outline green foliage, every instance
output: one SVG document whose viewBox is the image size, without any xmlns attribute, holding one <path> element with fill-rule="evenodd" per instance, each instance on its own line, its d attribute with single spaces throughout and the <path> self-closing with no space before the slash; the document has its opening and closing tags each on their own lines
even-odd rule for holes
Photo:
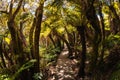
<svg viewBox="0 0 120 80">
<path fill-rule="evenodd" d="M 112 74 L 112 78 L 109 80 L 119 80 L 120 78 L 120 70 L 117 71 Z"/>
<path fill-rule="evenodd" d="M 18 68 L 18 71 L 14 74 L 12 76 L 6 73 L 7 74 L 0 74 L 0 80 L 14 80 L 19 76 L 22 71 L 28 69 L 33 66 L 36 61 L 37 60 L 33 59 L 29 61 L 21 66 L 19 70 Z"/>
<path fill-rule="evenodd" d="M 35 80 L 41 80 L 43 76 L 43 74 L 41 73 L 35 73 L 33 77 Z"/>
<path fill-rule="evenodd" d="M 19 70 L 13 75 L 11 79 L 14 80 L 15 80 L 15 78 L 19 76 L 22 71 L 28 69 L 33 66 L 36 61 L 37 60 L 33 59 L 29 61 L 21 66 Z"/>
<path fill-rule="evenodd" d="M 40 60 L 41 65 L 41 69 L 45 69 L 46 68 L 51 64 L 53 64 L 51 63 L 55 61 L 57 56 L 57 52 L 61 51 L 58 49 L 60 48 L 54 48 L 53 45 L 49 45 L 48 47 L 42 46 L 40 50 L 41 62 Z"/>
<path fill-rule="evenodd" d="M 15 26 L 16 34 L 18 31 L 18 37 L 19 35 L 19 31 L 21 30 L 20 34 L 23 32 L 23 35 L 20 35 L 20 41 L 21 40 L 19 44 L 24 43 L 22 45 L 24 49 L 22 50 L 26 52 L 26 53 L 24 57 L 27 58 L 30 53 L 31 44 L 29 47 L 29 38 L 30 31 L 29 31 L 31 26 L 34 22 L 33 18 L 39 19 L 38 18 L 40 17 L 35 17 L 35 11 L 38 6 L 39 6 L 39 2 L 41 3 L 45 1 L 43 13 L 43 15 L 41 27 L 40 39 L 45 36 L 46 41 L 44 41 L 40 40 L 42 45 L 40 45 L 40 64 L 41 72 L 39 73 L 35 73 L 33 77 L 36 80 L 41 80 L 44 76 L 45 69 L 52 63 L 57 60 L 58 53 L 60 52 L 59 45 L 56 45 L 57 44 L 56 39 L 59 37 L 55 34 L 57 33 L 67 41 L 68 41 L 71 48 L 73 47 L 77 50 L 81 50 L 81 39 L 77 32 L 76 27 L 73 26 L 79 26 L 82 24 L 86 24 L 85 27 L 87 27 L 87 26 L 91 28 L 91 30 L 86 28 L 85 30 L 86 44 L 87 42 L 86 47 L 90 45 L 89 49 L 86 50 L 91 53 L 92 52 L 91 47 L 94 43 L 87 38 L 87 34 L 89 35 L 90 33 L 90 38 L 93 38 L 96 31 L 95 31 L 90 23 L 96 20 L 91 15 L 92 20 L 87 19 L 86 12 L 91 12 L 91 11 L 87 11 L 88 8 L 92 8 L 89 6 L 93 4 L 91 3 L 93 0 L 23 0 L 23 3 L 14 20 L 12 20 L 16 23 L 13 25 L 13 29 Z M 10 52 L 6 52 L 10 58 L 13 62 L 14 65 L 8 65 L 9 61 L 6 57 L 4 53 L 5 51 L 0 53 L 2 54 L 3 52 L 3 56 L 5 60 L 5 63 L 8 67 L 4 69 L 0 69 L 5 73 L 0 74 L 0 80 L 13 80 L 18 77 L 21 73 L 23 71 L 33 66 L 36 61 L 34 59 L 29 61 L 24 64 L 18 69 L 18 64 L 16 64 L 14 60 L 15 60 L 16 56 L 12 50 L 13 45 L 12 44 L 10 33 L 7 33 L 8 36 L 3 37 L 5 33 L 5 36 L 7 31 L 8 32 L 13 32 L 9 30 L 8 25 L 7 23 L 9 18 L 12 19 L 8 14 L 10 7 L 10 1 L 12 0 L 1 0 L 0 3 L 0 8 L 1 6 L 0 13 L 0 39 L 3 39 L 3 42 L 7 41 L 6 42 L 9 47 L 8 50 L 5 44 L 5 48 L 3 44 L 4 49 L 5 49 Z M 109 56 L 110 51 L 112 50 L 114 46 L 119 45 L 120 45 L 120 36 L 119 34 L 113 35 L 115 34 L 107 34 L 107 32 L 107 31 L 111 33 L 112 33 L 112 27 L 117 27 L 110 21 L 117 15 L 119 16 L 120 10 L 120 5 L 118 2 L 114 2 L 111 0 L 111 4 L 109 0 L 96 0 L 93 5 L 94 5 L 97 15 L 99 15 L 97 12 L 99 10 L 98 7 L 99 3 L 102 10 L 102 14 L 104 19 L 105 31 L 108 36 L 105 35 L 105 39 L 104 46 L 105 44 L 104 51 L 105 49 L 105 55 L 107 50 L 109 54 L 102 56 Z M 117 69 L 117 71 L 113 72 L 113 73 L 110 80 L 119 80 L 120 78 L 120 64 Z M 17 3 L 21 0 L 13 0 L 13 4 L 12 11 L 13 14 L 19 4 Z M 116 63 L 116 56 L 118 55 L 114 54 L 120 51 L 115 51 L 112 55 L 108 61 L 111 61 L 111 66 L 112 60 Z M 52 44 L 48 38 L 49 34 L 53 34 L 51 35 L 55 43 L 55 47 Z M 114 11 L 112 12 L 108 6 L 113 5 L 117 14 L 113 15 Z M 73 40 L 69 41 L 69 37 L 72 40 L 74 36 L 75 41 L 74 39 L 75 46 L 72 46 L 71 44 Z M 33 38 L 37 38 L 34 35 L 36 31 L 34 29 L 33 31 Z M 7 72 L 10 72 L 13 71 L 12 75 L 14 76 L 10 77 L 11 75 Z M 87 54 L 86 58 L 90 58 L 88 57 L 92 55 L 91 54 Z M 96 25 L 101 25 L 101 21 L 99 18 L 99 24 Z M 14 73 L 13 75 L 14 71 L 18 71 L 15 74 Z M 92 11 L 93 12 L 89 14 L 93 14 L 94 12 Z M 20 54 L 21 55 L 17 55 L 17 57 L 22 55 Z M 99 61 L 99 55 L 98 58 L 96 57 Z M 23 45 L 25 42 L 27 44 Z M 32 42 L 33 46 L 34 48 L 34 42 L 33 44 Z M 62 42 L 62 39 L 59 40 Z M 41 6 L 40 6 L 38 10 L 39 10 Z M 13 41 L 14 43 L 14 39 L 13 37 Z M 117 25 L 116 21 L 115 24 Z M 2 11 L 6 10 L 5 11 L 5 12 Z M 102 30 L 100 31 L 103 32 Z M 18 49 L 20 48 L 15 48 Z M 0 64 L 2 63 L 1 61 Z M 101 28 L 102 29 L 102 25 Z"/>
<path fill-rule="evenodd" d="M 5 75 L 0 74 L 0 80 L 11 80 L 7 74 Z"/>
<path fill-rule="evenodd" d="M 120 35 L 118 34 L 114 35 L 112 34 L 107 37 L 106 36 L 105 45 L 106 50 L 108 48 L 110 48 L 108 49 L 113 48 L 113 46 L 118 45 L 120 45 Z"/>
<path fill-rule="evenodd" d="M 56 53 L 60 51 L 59 48 L 54 48 L 53 45 L 49 45 L 48 47 L 43 46 L 43 48 L 42 46 L 40 50 L 42 51 L 40 52 L 41 54 L 40 53 L 41 57 L 43 57 L 45 59 L 49 61 L 57 56 Z"/>
<path fill-rule="evenodd" d="M 110 80 L 120 80 L 120 62 L 117 66 L 117 70 L 113 72 L 110 78 Z"/>
</svg>

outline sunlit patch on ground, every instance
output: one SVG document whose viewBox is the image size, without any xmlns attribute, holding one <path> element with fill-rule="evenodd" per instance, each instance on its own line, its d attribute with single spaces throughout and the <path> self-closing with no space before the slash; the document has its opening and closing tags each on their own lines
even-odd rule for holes
<svg viewBox="0 0 120 80">
<path fill-rule="evenodd" d="M 68 56 L 68 51 L 63 51 L 60 55 L 58 61 L 57 60 L 57 65 L 54 67 L 50 67 L 50 73 L 51 71 L 50 78 L 47 80 L 77 80 L 75 78 L 78 71 L 77 62 L 76 60 L 71 60 L 67 58 Z"/>
</svg>

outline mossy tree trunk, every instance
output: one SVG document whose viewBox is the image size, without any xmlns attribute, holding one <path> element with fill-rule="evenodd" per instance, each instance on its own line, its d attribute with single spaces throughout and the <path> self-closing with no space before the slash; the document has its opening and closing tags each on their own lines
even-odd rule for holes
<svg viewBox="0 0 120 80">
<path fill-rule="evenodd" d="M 34 20 L 33 18 L 33 22 L 30 30 L 29 37 L 30 51 L 30 58 L 32 59 L 36 59 L 36 61 L 33 67 L 30 68 L 31 76 L 32 76 L 36 73 L 40 73 L 40 60 L 39 49 L 40 35 L 41 27 L 43 12 L 44 0 L 41 0 L 39 3 L 39 5 L 36 10 Z"/>
<path fill-rule="evenodd" d="M 17 24 L 16 26 L 16 22 L 15 19 L 20 10 L 23 0 L 20 0 L 17 7 L 15 11 L 13 13 L 13 6 L 14 0 L 11 0 L 10 5 L 9 11 L 8 14 L 8 23 L 7 21 L 8 28 L 10 32 L 12 41 L 12 43 L 13 47 L 12 45 L 14 56 L 15 54 L 15 59 L 16 63 L 19 67 L 20 68 L 26 61 L 24 49 L 24 45 L 23 47 L 24 44 L 22 40 L 22 36 L 21 38 L 20 34 Z M 27 70 L 23 70 L 25 71 L 22 71 L 19 77 L 20 80 L 25 80 L 29 79 L 28 71 Z"/>
<path fill-rule="evenodd" d="M 34 43 L 33 42 L 34 46 L 34 51 L 33 56 L 37 61 L 34 66 L 34 73 L 36 73 L 40 71 L 40 64 L 39 66 L 40 62 L 39 49 L 39 41 L 41 28 L 42 18 L 43 12 L 43 8 L 44 2 L 40 2 L 39 6 L 36 10 L 35 17 L 35 27 L 34 40 L 33 39 Z"/>
</svg>

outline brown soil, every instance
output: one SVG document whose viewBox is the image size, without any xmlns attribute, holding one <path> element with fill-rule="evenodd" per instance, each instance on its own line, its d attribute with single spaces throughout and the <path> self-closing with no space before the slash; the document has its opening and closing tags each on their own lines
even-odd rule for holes
<svg viewBox="0 0 120 80">
<path fill-rule="evenodd" d="M 48 80 L 77 80 L 74 78 L 76 78 L 78 71 L 78 66 L 77 68 L 78 61 L 74 59 L 72 60 L 68 58 L 68 51 L 62 51 L 58 58 L 56 66 L 50 66 L 49 71 L 50 69 L 50 75 Z"/>
</svg>

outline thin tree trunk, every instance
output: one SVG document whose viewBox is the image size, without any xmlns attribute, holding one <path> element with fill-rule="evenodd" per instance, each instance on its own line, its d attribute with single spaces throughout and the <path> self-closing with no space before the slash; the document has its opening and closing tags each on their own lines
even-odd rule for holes
<svg viewBox="0 0 120 80">
<path fill-rule="evenodd" d="M 63 37 L 58 34 L 56 30 L 54 30 L 55 35 L 59 37 L 61 40 L 62 38 L 63 43 L 64 41 L 67 47 L 69 52 L 69 57 L 68 55 L 69 59 L 72 55 L 72 50 L 70 45 L 68 41 Z"/>
<path fill-rule="evenodd" d="M 90 69 L 90 73 L 94 73 L 94 71 L 96 67 L 98 60 L 98 55 L 99 55 L 98 51 L 99 47 L 99 43 L 101 42 L 101 31 L 98 18 L 97 17 L 94 5 L 92 4 L 94 4 L 94 0 L 92 1 L 93 2 L 88 5 L 90 6 L 87 10 L 86 15 L 87 19 L 91 22 L 90 23 L 92 26 L 94 30 L 94 34 L 93 45 L 93 54 L 91 58 L 91 64 Z"/>
<path fill-rule="evenodd" d="M 66 26 L 65 25 L 65 30 L 67 33 L 68 39 L 68 43 L 70 47 L 69 49 L 70 49 L 69 57 L 71 58 L 72 56 L 73 51 L 74 47 L 73 49 L 74 45 L 74 36 L 70 33 L 69 32 Z"/>
<path fill-rule="evenodd" d="M 85 26 L 81 25 L 83 26 L 77 26 L 77 30 L 79 33 L 79 34 L 81 37 L 82 48 L 81 59 L 80 67 L 78 68 L 80 68 L 78 74 L 78 76 L 84 78 L 85 74 L 85 68 L 86 54 L 86 46 L 85 33 Z"/>
<path fill-rule="evenodd" d="M 99 12 L 100 18 L 102 29 L 102 48 L 101 52 L 100 59 L 99 63 L 103 63 L 104 52 L 105 48 L 104 50 L 105 46 L 105 29 L 104 20 L 102 14 L 102 8 L 100 4 L 99 8 Z"/>
<path fill-rule="evenodd" d="M 30 58 L 33 59 L 34 58 L 34 54 L 33 56 L 34 52 L 33 44 L 34 40 L 33 42 L 33 36 L 35 28 L 36 19 L 34 18 L 31 29 L 30 28 L 29 38 L 30 50 Z"/>
<path fill-rule="evenodd" d="M 4 58 L 2 49 L 2 45 L 3 39 L 1 39 L 0 42 L 0 55 L 2 62 L 4 68 L 6 68 L 6 64 Z"/>
<path fill-rule="evenodd" d="M 113 5 L 110 5 L 109 8 L 112 13 L 113 13 L 114 17 L 112 20 L 112 27 L 111 25 L 112 30 L 111 28 L 112 33 L 117 34 L 120 30 L 120 19 Z"/>
<path fill-rule="evenodd" d="M 50 34 L 49 37 L 55 48 L 57 47 L 54 40 L 52 36 L 52 34 Z"/>
</svg>

